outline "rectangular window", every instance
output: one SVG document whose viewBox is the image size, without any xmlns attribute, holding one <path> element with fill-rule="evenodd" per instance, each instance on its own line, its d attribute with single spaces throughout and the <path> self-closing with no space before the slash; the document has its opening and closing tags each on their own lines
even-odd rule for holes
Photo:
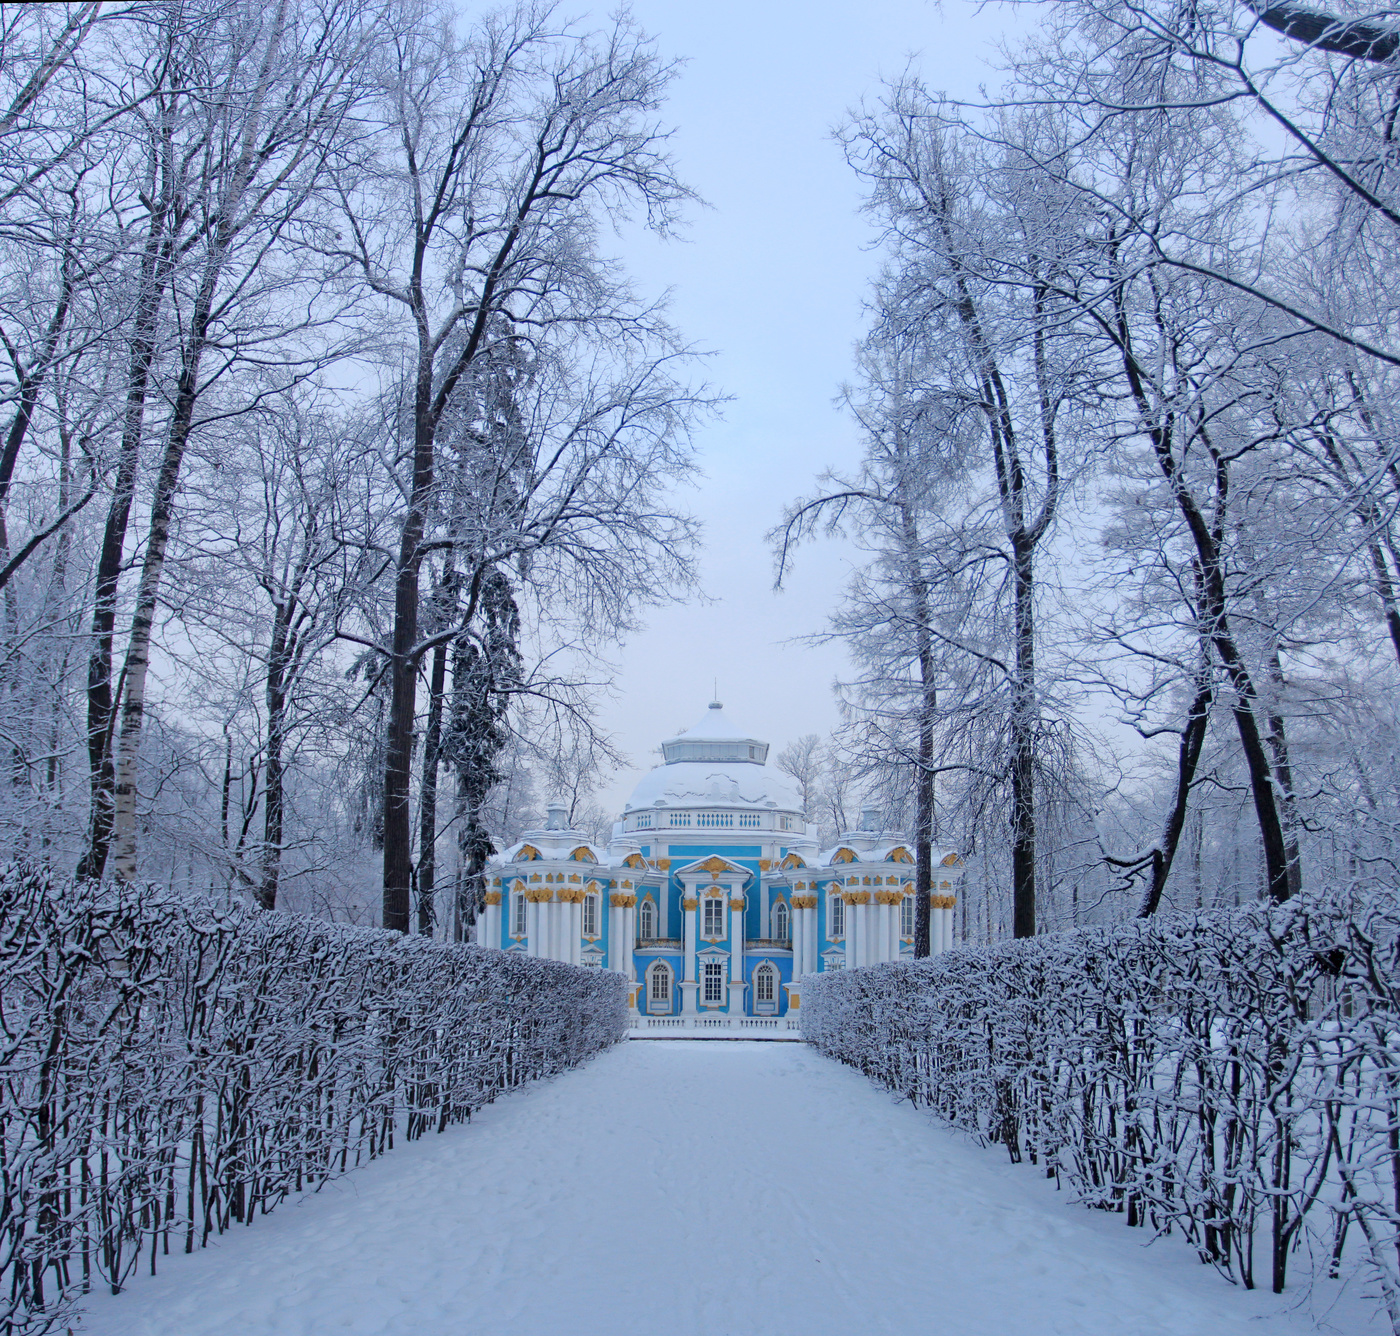
<svg viewBox="0 0 1400 1336">
<path fill-rule="evenodd" d="M 915 904 L 914 897 L 906 895 L 901 901 L 900 910 L 900 936 L 905 937 L 912 937 L 914 933 L 915 917 Z"/>
<path fill-rule="evenodd" d="M 704 901 L 703 936 L 710 938 L 718 938 L 725 936 L 724 921 L 724 901 L 720 899 L 712 899 L 708 898 Z"/>
<path fill-rule="evenodd" d="M 733 813 L 721 813 L 709 812 L 697 814 L 696 825 L 703 827 L 729 827 L 733 825 Z"/>
<path fill-rule="evenodd" d="M 591 894 L 586 896 L 583 903 L 582 924 L 582 932 L 585 937 L 595 937 L 599 936 L 598 921 L 599 915 L 598 911 L 599 899 L 597 895 Z"/>
<path fill-rule="evenodd" d="M 651 971 L 651 982 L 650 997 L 653 1002 L 668 1002 L 670 998 L 670 974 L 668 969 L 663 966 L 658 966 Z"/>
<path fill-rule="evenodd" d="M 758 970 L 755 976 L 755 995 L 757 1003 L 771 1003 L 774 999 L 774 987 L 772 971 L 765 967 Z"/>
<path fill-rule="evenodd" d="M 758 828 L 760 824 L 760 815 L 755 813 L 747 813 L 745 814 L 740 814 L 738 823 L 740 827 L 753 828 Z"/>
<path fill-rule="evenodd" d="M 828 937 L 833 939 L 845 936 L 844 917 L 845 906 L 840 894 L 835 894 L 830 897 L 829 903 L 828 926 Z"/>
<path fill-rule="evenodd" d="M 724 964 L 715 962 L 708 962 L 704 964 L 703 983 L 703 999 L 706 1004 L 719 1004 L 723 1002 L 724 982 Z"/>
<path fill-rule="evenodd" d="M 525 937 L 527 930 L 527 902 L 523 894 L 517 894 L 512 897 L 512 920 L 511 935 L 515 937 Z"/>
</svg>

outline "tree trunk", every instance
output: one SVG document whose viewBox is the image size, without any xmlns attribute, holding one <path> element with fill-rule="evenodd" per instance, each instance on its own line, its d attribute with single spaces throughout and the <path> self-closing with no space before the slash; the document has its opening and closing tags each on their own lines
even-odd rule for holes
<svg viewBox="0 0 1400 1336">
<path fill-rule="evenodd" d="M 1208 728 L 1213 691 L 1208 645 L 1203 644 L 1201 658 L 1197 671 L 1197 690 L 1189 708 L 1179 744 L 1176 788 L 1173 805 L 1167 816 L 1158 846 L 1152 853 L 1150 879 L 1138 911 L 1138 917 L 1149 917 L 1157 912 L 1185 826 L 1191 789 Z"/>
<path fill-rule="evenodd" d="M 435 911 L 436 800 L 441 754 L 441 728 L 446 675 L 447 645 L 442 642 L 434 647 L 431 670 L 428 719 L 424 745 L 420 800 L 419 857 L 417 871 L 417 908 L 418 932 L 422 935 L 433 935 Z"/>
<path fill-rule="evenodd" d="M 1013 544 L 1016 672 L 1012 682 L 1010 767 L 1012 792 L 1011 826 L 1013 903 L 1013 934 L 1017 939 L 1036 935 L 1036 883 L 1035 736 L 1038 722 L 1035 695 L 1033 595 L 1033 549 L 1024 543 Z"/>
<path fill-rule="evenodd" d="M 285 747 L 287 676 L 292 657 L 292 637 L 290 623 L 294 603 L 289 599 L 276 605 L 269 655 L 265 694 L 268 728 L 266 771 L 264 786 L 264 831 L 259 880 L 254 892 L 257 902 L 265 910 L 275 910 L 279 884 L 283 845 L 283 830 L 285 805 L 283 752 Z"/>
<path fill-rule="evenodd" d="M 144 426 L 144 409 L 155 351 L 155 339 L 164 284 L 170 262 L 170 241 L 165 234 L 165 214 L 153 215 L 139 271 L 138 296 L 127 373 L 127 392 L 115 479 L 96 569 L 87 682 L 87 741 L 90 801 L 86 848 L 76 872 L 79 878 L 101 878 L 106 866 L 111 835 L 115 773 L 111 756 L 115 719 L 115 698 L 111 679 L 117 596 Z"/>
</svg>

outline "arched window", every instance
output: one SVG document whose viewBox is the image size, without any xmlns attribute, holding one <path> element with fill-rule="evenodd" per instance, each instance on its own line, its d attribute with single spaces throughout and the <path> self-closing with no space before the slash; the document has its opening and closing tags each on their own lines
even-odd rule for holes
<svg viewBox="0 0 1400 1336">
<path fill-rule="evenodd" d="M 790 922 L 788 905 L 783 901 L 778 901 L 772 909 L 772 936 L 775 940 L 784 941 L 789 940 L 789 926 Z"/>
<path fill-rule="evenodd" d="M 517 893 L 512 896 L 511 905 L 511 936 L 521 938 L 525 937 L 527 932 L 527 902 L 523 893 Z"/>
<path fill-rule="evenodd" d="M 776 1003 L 778 974 L 771 964 L 764 963 L 754 972 L 754 1009 L 756 1014 L 773 1013 L 776 1009 Z"/>
<path fill-rule="evenodd" d="M 672 985 L 672 973 L 670 968 L 665 962 L 657 961 L 652 964 L 647 971 L 648 983 L 647 989 L 648 1011 L 653 1012 L 669 1013 L 671 1009 Z"/>
<path fill-rule="evenodd" d="M 643 940 L 653 940 L 656 936 L 656 904 L 652 899 L 648 898 L 642 901 L 638 916 L 638 937 Z"/>
</svg>

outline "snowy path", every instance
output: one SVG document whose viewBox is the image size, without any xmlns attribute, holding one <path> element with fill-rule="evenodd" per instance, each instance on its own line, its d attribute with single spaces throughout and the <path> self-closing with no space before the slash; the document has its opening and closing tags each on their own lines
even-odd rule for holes
<svg viewBox="0 0 1400 1336">
<path fill-rule="evenodd" d="M 810 1336 L 925 1333 L 929 1336 L 1246 1336 L 1295 1336 L 1314 1327 L 1301 1315 L 1281 1314 L 1279 1299 L 1237 1291 L 1199 1265 L 1185 1246 L 1169 1239 L 1145 1250 L 1141 1233 L 1067 1203 L 1027 1168 L 1014 1168 L 870 1087 L 862 1078 L 798 1044 L 636 1041 L 622 1045 L 579 1070 L 512 1096 L 483 1112 L 473 1125 L 409 1146 L 193 1256 L 168 1259 L 159 1278 L 137 1280 L 125 1295 L 93 1297 L 82 1332 L 92 1336 L 723 1336 L 778 1330 Z"/>
</svg>

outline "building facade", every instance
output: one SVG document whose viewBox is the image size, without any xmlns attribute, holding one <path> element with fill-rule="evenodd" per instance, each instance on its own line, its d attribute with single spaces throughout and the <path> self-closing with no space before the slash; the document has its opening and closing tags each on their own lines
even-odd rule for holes
<svg viewBox="0 0 1400 1336">
<path fill-rule="evenodd" d="M 820 851 L 795 779 L 767 763 L 769 744 L 732 723 L 714 702 L 696 726 L 661 744 L 664 761 L 639 781 L 605 850 L 566 826 L 562 807 L 554 807 L 546 824 L 491 861 L 480 941 L 494 947 L 622 972 L 630 981 L 633 1013 L 653 1017 L 780 1017 L 800 1010 L 801 978 L 807 974 L 913 957 L 914 849 L 899 833 L 878 830 L 875 812 L 863 812 L 862 829 L 844 833 L 832 848 Z M 964 867 L 955 853 L 935 849 L 930 943 L 935 953 L 953 944 L 954 909 Z"/>
</svg>

